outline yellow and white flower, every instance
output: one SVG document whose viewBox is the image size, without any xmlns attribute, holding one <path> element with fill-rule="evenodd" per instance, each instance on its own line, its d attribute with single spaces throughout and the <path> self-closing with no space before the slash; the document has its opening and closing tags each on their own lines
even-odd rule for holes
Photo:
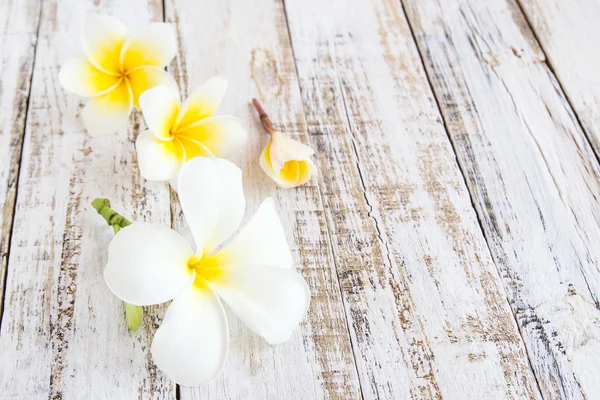
<svg viewBox="0 0 600 400">
<path fill-rule="evenodd" d="M 62 67 L 59 74 L 59 81 L 65 90 L 86 97 L 91 97 L 82 112 L 83 121 L 90 135 L 95 136 L 112 133 L 121 129 L 126 125 L 131 109 L 138 106 L 139 96 L 146 90 L 159 84 L 176 86 L 173 78 L 163 69 L 174 57 L 177 51 L 176 34 L 172 25 L 164 23 L 152 23 L 130 34 L 125 25 L 113 17 L 89 13 L 85 16 L 82 32 L 82 40 L 85 56 L 74 57 L 67 60 Z"/>
<path fill-rule="evenodd" d="M 221 300 L 252 330 L 273 345 L 286 341 L 307 311 L 310 296 L 306 282 L 293 268 L 292 256 L 284 235 L 284 231 L 271 198 L 264 201 L 251 219 L 232 240 L 222 245 L 238 228 L 245 208 L 240 169 L 227 160 L 198 157 L 184 164 L 178 177 L 179 195 L 181 206 L 193 236 L 195 249 L 181 236 L 171 229 L 146 223 L 134 223 L 117 232 L 109 247 L 108 262 L 104 272 L 106 282 L 115 295 L 127 303 L 143 306 L 160 303 L 173 299 L 154 338 L 151 349 L 154 361 L 158 367 L 177 383 L 188 386 L 201 385 L 218 376 L 223 368 L 228 354 L 228 324 Z"/>
<path fill-rule="evenodd" d="M 276 131 L 271 134 L 271 139 L 263 151 L 260 158 L 260 164 L 265 173 L 277 183 L 281 188 L 291 188 L 303 185 L 316 175 L 316 168 L 310 158 L 314 153 L 313 149 L 289 137 L 278 131 Z"/>
<path fill-rule="evenodd" d="M 178 92 L 170 87 L 158 86 L 147 91 L 140 96 L 140 106 L 149 129 L 138 136 L 136 146 L 141 175 L 149 180 L 160 181 L 173 181 L 184 162 L 198 156 L 211 157 L 227 157 L 240 147 L 247 140 L 247 133 L 240 120 L 234 117 L 213 115 L 223 99 L 227 86 L 226 80 L 220 76 L 216 76 L 203 84 L 181 105 Z"/>
<path fill-rule="evenodd" d="M 303 185 L 308 182 L 311 178 L 317 174 L 316 168 L 310 157 L 315 153 L 312 148 L 285 135 L 274 128 L 269 118 L 258 101 L 253 98 L 253 103 L 258 112 L 262 124 L 266 131 L 270 134 L 271 138 L 261 154 L 259 161 L 264 172 L 282 188 L 291 188 Z"/>
</svg>

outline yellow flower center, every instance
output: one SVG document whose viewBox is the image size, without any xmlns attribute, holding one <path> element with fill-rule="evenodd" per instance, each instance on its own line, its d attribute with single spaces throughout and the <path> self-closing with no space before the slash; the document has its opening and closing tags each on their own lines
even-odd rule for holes
<svg viewBox="0 0 600 400">
<path fill-rule="evenodd" d="M 281 175 L 283 179 L 290 181 L 294 181 L 298 179 L 300 168 L 300 163 L 296 160 L 290 160 L 285 162 L 283 167 L 280 171 L 280 175 Z"/>
<path fill-rule="evenodd" d="M 188 135 L 185 129 L 178 128 L 169 130 L 169 137 L 166 142 L 172 142 L 172 146 L 177 146 L 173 151 L 181 157 L 185 157 L 185 161 L 199 156 L 210 157 L 214 156 L 198 139 Z"/>
<path fill-rule="evenodd" d="M 209 282 L 213 282 L 218 279 L 222 275 L 223 271 L 219 264 L 216 254 L 208 256 L 193 256 L 188 260 L 187 267 L 191 270 L 195 271 L 196 276 L 193 284 L 199 288 L 205 288 Z"/>
</svg>

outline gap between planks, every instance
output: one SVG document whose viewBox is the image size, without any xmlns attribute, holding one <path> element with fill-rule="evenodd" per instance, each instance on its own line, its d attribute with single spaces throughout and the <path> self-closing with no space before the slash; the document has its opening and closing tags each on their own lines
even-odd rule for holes
<svg viewBox="0 0 600 400">
<path fill-rule="evenodd" d="M 20 134 L 20 140 L 17 140 L 17 144 L 10 161 L 12 165 L 9 170 L 7 186 L 7 194 L 4 203 L 2 217 L 3 224 L 2 229 L 1 263 L 0 286 L 0 334 L 3 318 L 3 314 L 5 301 L 8 270 L 8 263 L 10 256 L 10 251 L 12 240 L 12 233 L 16 211 L 16 207 L 20 174 L 20 165 L 23 153 L 23 146 L 25 139 L 27 120 L 31 97 L 31 92 L 35 63 L 42 12 L 44 0 L 39 0 L 38 6 L 39 10 L 37 14 L 37 23 L 30 66 L 28 70 L 30 71 L 27 81 L 27 95 L 24 110 L 19 105 L 19 113 L 23 110 L 23 117 L 22 128 Z M 12 123 L 17 126 L 17 121 Z M 12 177 L 10 171 L 14 171 Z M 6 79 L 3 75 L 2 79 Z"/>
</svg>

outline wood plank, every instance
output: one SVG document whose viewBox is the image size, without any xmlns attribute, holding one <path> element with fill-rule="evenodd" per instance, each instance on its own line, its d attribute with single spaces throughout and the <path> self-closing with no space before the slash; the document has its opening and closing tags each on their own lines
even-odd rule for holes
<svg viewBox="0 0 600 400">
<path fill-rule="evenodd" d="M 102 275 L 108 244 L 113 234 L 89 204 L 94 197 L 105 196 L 112 199 L 114 208 L 135 220 L 149 220 L 166 225 L 170 223 L 169 193 L 167 185 L 149 184 L 140 179 L 135 159 L 134 140 L 141 122 L 136 118 L 126 132 L 101 138 L 88 138 L 79 116 L 84 100 L 62 90 L 57 79 L 59 67 L 68 57 L 82 52 L 80 41 L 81 22 L 86 11 L 93 11 L 113 15 L 134 26 L 163 18 L 161 1 L 134 0 L 125 2 L 70 1 L 45 0 L 36 55 L 19 185 L 13 236 L 8 266 L 5 309 L 0 337 L 0 352 L 3 360 L 11 360 L 0 371 L 0 392 L 3 398 L 13 399 L 54 398 L 175 398 L 175 386 L 155 370 L 148 348 L 163 309 L 159 308 L 147 312 L 143 327 L 135 335 L 129 332 L 125 322 L 123 305 L 107 288 Z"/>
<path fill-rule="evenodd" d="M 520 0 L 521 5 L 548 59 L 547 61 L 560 82 L 563 89 L 594 147 L 596 154 L 600 156 L 600 87 L 600 76 L 597 69 L 600 64 L 600 55 L 595 51 L 600 35 L 600 2 L 593 0 L 564 1 L 556 0 Z"/>
<path fill-rule="evenodd" d="M 318 159 L 327 220 L 333 239 L 333 251 L 348 315 L 364 398 L 400 399 L 405 398 L 539 398 L 539 393 L 517 328 L 446 133 L 410 31 L 398 1 L 309 0 L 301 2 L 285 2 L 311 141 L 318 149 Z"/>
<path fill-rule="evenodd" d="M 7 261 L 12 227 L 17 183 L 27 108 L 39 21 L 40 7 L 41 0 L 29 0 L 16 2 L 0 2 L 0 9 L 0 168 L 0 253 L 2 258 L 0 262 L 0 322 L 2 318 Z"/>
<path fill-rule="evenodd" d="M 544 397 L 569 399 L 598 398 L 600 387 L 597 377 L 600 370 L 600 316 L 598 297 L 600 290 L 600 204 L 600 171 L 592 150 L 548 65 L 523 15 L 514 1 L 475 1 L 403 0 L 460 163 L 464 172 L 487 238 Z"/>
<path fill-rule="evenodd" d="M 307 318 L 287 343 L 272 347 L 250 331 L 230 312 L 231 348 L 228 361 L 222 376 L 205 387 L 193 389 L 181 388 L 181 399 L 322 399 L 360 399 L 360 389 L 337 279 L 319 189 L 315 183 L 293 190 L 278 189 L 259 167 L 258 158 L 268 140 L 249 101 L 254 97 L 259 98 L 269 110 L 274 121 L 281 123 L 289 134 L 304 142 L 308 140 L 282 2 L 250 2 L 242 0 L 206 0 L 200 6 L 195 0 L 169 0 L 166 5 L 168 19 L 178 24 L 180 52 L 173 68 L 183 92 L 190 92 L 204 80 L 218 73 L 224 73 L 229 80 L 229 89 L 219 113 L 234 115 L 245 121 L 249 132 L 249 141 L 235 161 L 243 169 L 248 218 L 267 196 L 274 197 L 293 251 L 296 266 L 311 287 L 311 304 Z M 177 208 L 174 213 L 180 219 Z"/>
</svg>

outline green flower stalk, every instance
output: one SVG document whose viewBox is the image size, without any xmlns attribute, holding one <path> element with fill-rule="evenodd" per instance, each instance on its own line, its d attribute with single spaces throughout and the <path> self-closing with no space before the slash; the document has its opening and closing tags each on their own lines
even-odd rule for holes
<svg viewBox="0 0 600 400">
<path fill-rule="evenodd" d="M 115 235 L 123 228 L 131 224 L 131 222 L 111 208 L 109 200 L 105 198 L 95 198 L 91 204 L 98 213 L 102 216 L 109 226 L 113 228 Z M 143 315 L 143 310 L 141 306 L 137 306 L 125 303 L 126 320 L 129 328 L 135 332 L 141 324 Z"/>
</svg>

